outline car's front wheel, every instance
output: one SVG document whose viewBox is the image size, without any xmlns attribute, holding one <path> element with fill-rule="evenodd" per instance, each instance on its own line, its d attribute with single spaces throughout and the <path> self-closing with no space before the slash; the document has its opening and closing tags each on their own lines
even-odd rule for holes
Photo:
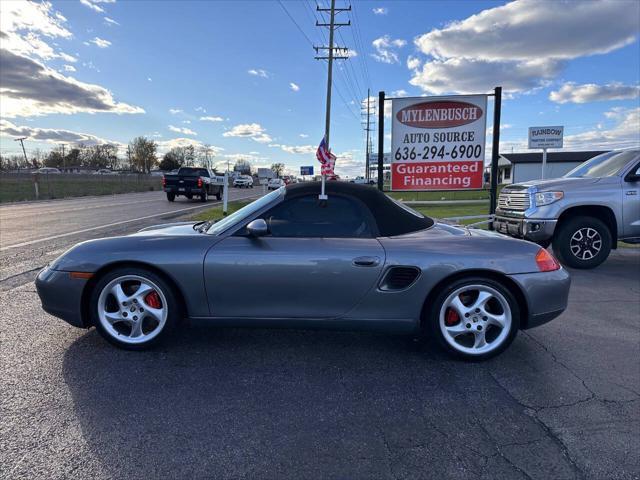
<svg viewBox="0 0 640 480">
<path fill-rule="evenodd" d="M 129 268 L 122 268 L 108 273 L 97 282 L 90 298 L 90 307 L 94 324 L 101 335 L 112 344 L 121 348 L 132 350 L 143 350 L 165 339 L 174 327 L 179 317 L 179 304 L 170 286 L 158 275 L 151 271 Z"/>
<path fill-rule="evenodd" d="M 606 224 L 597 218 L 587 217 L 575 217 L 566 221 L 559 226 L 553 241 L 553 250 L 563 264 L 571 267 L 583 269 L 595 268 L 607 259 L 612 247 L 612 236 Z"/>
<path fill-rule="evenodd" d="M 517 301 L 511 292 L 499 282 L 488 278 L 475 277 L 456 280 L 439 292 L 433 304 L 428 322 L 429 332 L 446 352 L 460 358 L 468 360 L 484 360 L 499 354 L 509 346 L 516 336 L 520 323 L 520 312 Z"/>
</svg>

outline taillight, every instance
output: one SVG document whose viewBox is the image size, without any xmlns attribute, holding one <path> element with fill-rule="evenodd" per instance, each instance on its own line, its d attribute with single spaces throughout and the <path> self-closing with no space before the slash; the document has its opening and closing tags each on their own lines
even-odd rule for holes
<svg viewBox="0 0 640 480">
<path fill-rule="evenodd" d="M 197 183 L 198 188 L 202 188 L 203 184 L 202 178 L 198 178 Z"/>
<path fill-rule="evenodd" d="M 166 186 L 166 179 L 163 175 L 162 181 L 162 185 L 163 187 Z"/>
<path fill-rule="evenodd" d="M 553 255 L 546 250 L 542 248 L 536 253 L 535 259 L 538 267 L 541 272 L 545 272 L 554 271 L 560 269 L 560 265 Z"/>
</svg>

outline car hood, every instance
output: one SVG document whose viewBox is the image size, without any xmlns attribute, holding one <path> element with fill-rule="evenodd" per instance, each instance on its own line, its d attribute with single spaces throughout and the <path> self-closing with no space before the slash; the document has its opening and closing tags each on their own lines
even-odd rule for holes
<svg viewBox="0 0 640 480">
<path fill-rule="evenodd" d="M 551 191 L 566 188 L 578 188 L 584 186 L 591 185 L 598 182 L 601 179 L 596 178 L 566 177 L 543 180 L 533 180 L 513 185 L 508 187 L 516 186 L 514 185 L 529 187 L 536 187 L 538 191 Z"/>
<path fill-rule="evenodd" d="M 156 225 L 144 228 L 137 232 L 130 235 L 131 236 L 158 236 L 169 235 L 173 236 L 186 235 L 200 235 L 201 233 L 193 229 L 193 227 L 197 222 L 190 221 L 188 222 L 179 222 Z"/>
</svg>

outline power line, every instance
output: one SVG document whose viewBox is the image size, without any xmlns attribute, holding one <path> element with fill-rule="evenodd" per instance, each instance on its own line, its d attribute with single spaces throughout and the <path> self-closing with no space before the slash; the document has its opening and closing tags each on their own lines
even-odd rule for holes
<svg viewBox="0 0 640 480">
<path fill-rule="evenodd" d="M 315 47 L 313 43 L 309 38 L 304 31 L 293 17 L 286 8 L 281 0 L 277 0 L 279 4 L 286 14 L 294 24 L 310 45 L 311 47 Z"/>
</svg>

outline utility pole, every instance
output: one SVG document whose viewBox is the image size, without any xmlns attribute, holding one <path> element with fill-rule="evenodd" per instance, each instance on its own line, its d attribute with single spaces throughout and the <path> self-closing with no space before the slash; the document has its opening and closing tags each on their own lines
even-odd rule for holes
<svg viewBox="0 0 640 480">
<path fill-rule="evenodd" d="M 329 24 L 316 22 L 316 26 L 329 27 L 329 45 L 314 47 L 318 55 L 320 50 L 328 50 L 328 56 L 316 56 L 315 60 L 328 60 L 327 94 L 326 99 L 325 139 L 327 151 L 330 149 L 330 124 L 331 104 L 332 82 L 333 59 L 348 59 L 347 54 L 340 54 L 340 52 L 346 52 L 349 50 L 345 47 L 334 47 L 334 31 L 341 26 L 350 26 L 350 20 L 346 23 L 335 23 L 335 14 L 338 13 L 351 10 L 351 5 L 347 8 L 335 8 L 335 0 L 331 0 L 330 9 L 324 8 L 316 7 L 317 12 L 329 12 L 330 18 Z M 322 186 L 320 200 L 326 200 L 325 189 L 325 184 L 326 180 L 325 175 L 322 175 Z M 337 50 L 339 54 L 335 55 L 334 50 Z"/>
<path fill-rule="evenodd" d="M 23 141 L 28 137 L 20 137 L 22 138 L 17 138 L 13 140 L 15 141 L 19 141 L 22 147 L 22 149 L 27 167 L 28 167 L 29 164 L 26 152 Z"/>
<path fill-rule="evenodd" d="M 364 128 L 366 132 L 366 152 L 365 175 L 365 179 L 369 180 L 370 176 L 370 158 L 371 146 L 370 133 L 374 128 L 373 123 L 370 118 L 372 113 L 370 94 L 370 89 L 367 89 L 367 95 L 366 118 L 365 126 Z"/>
<path fill-rule="evenodd" d="M 129 144 L 127 147 L 127 154 L 129 165 L 130 172 L 131 174 L 133 170 L 131 152 L 131 147 Z"/>
<path fill-rule="evenodd" d="M 66 168 L 66 161 L 65 150 L 66 144 L 60 144 L 62 148 L 62 154 L 63 166 L 63 170 L 67 169 Z"/>
</svg>

